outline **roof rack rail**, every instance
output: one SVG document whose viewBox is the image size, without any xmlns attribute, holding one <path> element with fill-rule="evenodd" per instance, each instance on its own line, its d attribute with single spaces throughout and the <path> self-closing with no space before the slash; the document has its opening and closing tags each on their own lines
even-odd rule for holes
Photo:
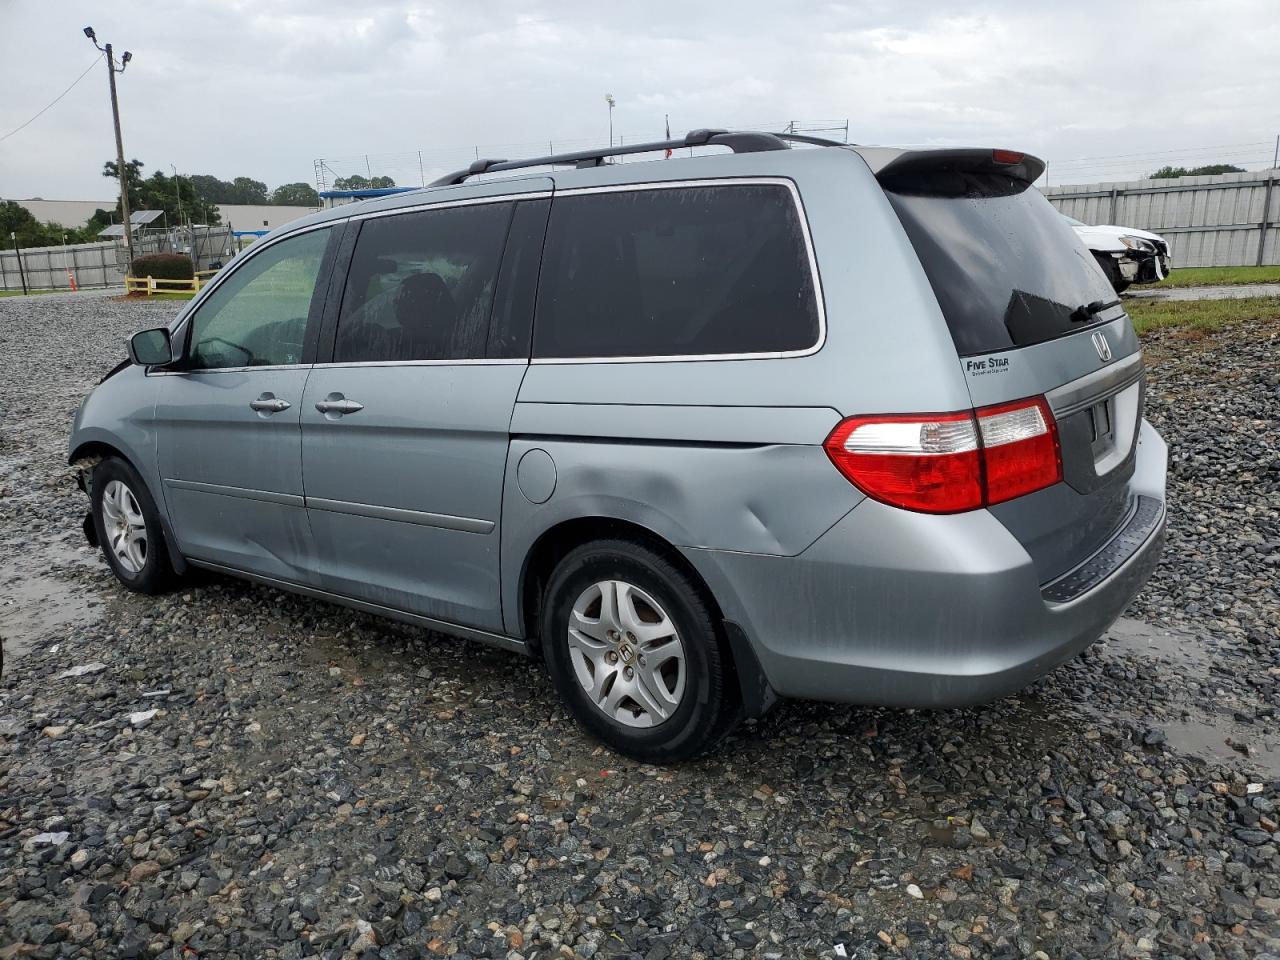
<svg viewBox="0 0 1280 960">
<path fill-rule="evenodd" d="M 607 157 L 661 151 L 680 148 L 711 145 L 728 147 L 735 153 L 744 153 L 790 149 L 787 140 L 818 143 L 822 145 L 843 145 L 792 134 L 777 134 L 748 131 L 736 132 L 706 128 L 690 131 L 683 138 L 622 146 L 603 148 L 517 160 L 495 159 L 478 159 L 464 169 L 450 173 L 432 182 L 429 186 L 457 185 L 478 174 L 542 166 L 573 164 L 579 167 L 601 166 Z"/>
<path fill-rule="evenodd" d="M 774 136 L 786 141 L 791 141 L 809 144 L 819 146 L 835 146 L 840 147 L 857 146 L 844 141 L 836 141 L 831 139 L 802 134 L 786 132 L 772 134 Z"/>
</svg>

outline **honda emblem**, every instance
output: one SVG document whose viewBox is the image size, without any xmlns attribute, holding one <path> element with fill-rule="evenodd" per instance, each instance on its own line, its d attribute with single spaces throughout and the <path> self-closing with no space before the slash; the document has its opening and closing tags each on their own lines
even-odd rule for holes
<svg viewBox="0 0 1280 960">
<path fill-rule="evenodd" d="M 1112 351 L 1108 341 L 1104 333 L 1100 331 L 1096 331 L 1091 336 L 1092 342 L 1101 361 L 1106 362 L 1112 360 Z"/>
</svg>

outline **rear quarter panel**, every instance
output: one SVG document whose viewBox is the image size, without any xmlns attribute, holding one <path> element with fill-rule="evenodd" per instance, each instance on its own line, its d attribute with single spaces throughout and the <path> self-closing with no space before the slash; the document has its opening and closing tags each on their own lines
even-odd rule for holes
<svg viewBox="0 0 1280 960">
<path fill-rule="evenodd" d="M 809 546 L 863 498 L 831 465 L 820 443 L 840 417 L 831 408 L 791 408 L 787 409 L 517 404 L 506 468 L 501 536 L 504 622 L 517 635 L 528 627 L 521 619 L 520 590 L 525 561 L 537 540 L 555 525 L 581 518 L 609 518 L 637 524 L 677 547 L 704 547 L 777 556 L 795 556 Z M 554 464 L 554 491 L 544 503 L 533 503 L 522 488 L 520 462 L 532 450 L 543 450 Z"/>
</svg>

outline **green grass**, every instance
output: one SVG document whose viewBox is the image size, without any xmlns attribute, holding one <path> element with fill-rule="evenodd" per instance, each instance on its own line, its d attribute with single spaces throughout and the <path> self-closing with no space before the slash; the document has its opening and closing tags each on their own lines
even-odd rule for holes
<svg viewBox="0 0 1280 960">
<path fill-rule="evenodd" d="M 1176 327 L 1207 331 L 1217 330 L 1226 325 L 1243 322 L 1280 319 L 1280 297 L 1257 297 L 1234 299 L 1189 301 L 1126 300 L 1125 308 L 1139 334 L 1165 328 Z"/>
<path fill-rule="evenodd" d="M 16 290 L 0 290 L 0 297 L 19 296 L 24 295 L 21 289 Z M 57 292 L 68 292 L 65 290 L 61 291 L 57 291 L 50 289 L 43 289 L 41 290 L 32 290 L 28 291 L 28 295 L 34 295 Z"/>
<path fill-rule="evenodd" d="M 1241 266 L 1233 267 L 1206 267 L 1180 268 L 1172 271 L 1169 277 L 1157 284 L 1152 285 L 1153 288 L 1185 287 L 1207 285 L 1235 285 L 1261 283 L 1280 283 L 1280 265 L 1256 267 Z"/>
</svg>

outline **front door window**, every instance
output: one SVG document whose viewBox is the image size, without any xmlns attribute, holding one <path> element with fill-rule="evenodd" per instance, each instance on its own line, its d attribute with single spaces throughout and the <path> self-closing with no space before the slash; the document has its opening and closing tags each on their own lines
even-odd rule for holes
<svg viewBox="0 0 1280 960">
<path fill-rule="evenodd" d="M 194 317 L 186 364 L 189 369 L 214 369 L 302 364 L 309 315 L 318 296 L 317 282 L 331 229 L 319 229 L 283 240 L 255 255 L 216 288 L 199 307 Z"/>
</svg>

